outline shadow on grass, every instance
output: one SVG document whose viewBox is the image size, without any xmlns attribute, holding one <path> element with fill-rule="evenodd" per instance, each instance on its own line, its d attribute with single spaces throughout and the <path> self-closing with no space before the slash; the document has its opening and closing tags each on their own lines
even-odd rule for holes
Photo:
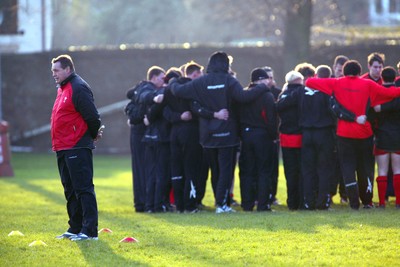
<svg viewBox="0 0 400 267">
<path fill-rule="evenodd" d="M 333 211 L 278 211 L 271 213 L 259 213 L 255 212 L 251 213 L 239 212 L 232 214 L 217 214 L 207 211 L 194 214 L 145 214 L 162 222 L 170 223 L 178 226 L 199 227 L 211 227 L 217 229 L 226 230 L 234 228 L 247 230 L 256 229 L 274 232 L 287 230 L 291 231 L 307 233 L 315 233 L 322 227 L 328 226 L 338 229 L 356 229 L 361 225 L 382 228 L 396 228 L 400 230 L 400 226 L 392 223 L 398 220 L 398 211 L 387 211 L 378 209 L 353 211 L 345 207 L 341 209 Z M 385 220 L 382 220 L 382 216 L 385 216 Z"/>
<path fill-rule="evenodd" d="M 110 246 L 105 242 L 100 239 L 96 241 L 91 240 L 87 241 L 76 241 L 77 245 L 81 251 L 81 252 L 85 259 L 86 263 L 90 266 L 100 266 L 98 265 L 105 266 L 148 266 L 148 264 L 136 261 L 130 260 L 116 254 Z"/>
<path fill-rule="evenodd" d="M 160 223 L 166 222 L 177 226 L 192 227 L 210 227 L 215 229 L 228 230 L 233 228 L 247 230 L 255 229 L 273 232 L 284 231 L 285 230 L 302 233 L 315 233 L 320 231 L 321 227 L 329 227 L 335 229 L 347 230 L 358 229 L 361 225 L 384 229 L 398 229 L 400 232 L 400 225 L 392 222 L 398 221 L 399 212 L 392 205 L 385 210 L 379 209 L 361 210 L 355 211 L 351 210 L 347 205 L 334 205 L 332 211 L 289 211 L 286 206 L 279 206 L 274 213 L 264 212 L 242 212 L 239 207 L 235 209 L 239 212 L 231 214 L 215 214 L 215 210 L 211 209 L 195 214 L 160 213 L 152 214 L 142 214 L 145 216 L 160 221 Z M 133 214 L 135 214 L 133 207 L 129 207 Z M 119 217 L 118 214 L 113 214 L 114 218 Z M 136 216 L 132 215 L 132 222 Z"/>
<path fill-rule="evenodd" d="M 144 214 L 158 220 L 182 226 L 203 226 L 212 227 L 218 229 L 229 229 L 233 227 L 243 229 L 257 229 L 271 231 L 291 230 L 300 232 L 313 233 L 318 230 L 319 226 L 324 226 L 328 225 L 340 229 L 350 229 L 360 224 L 383 228 L 400 228 L 391 222 L 398 220 L 398 213 L 393 207 L 389 207 L 385 210 L 378 209 L 353 211 L 346 206 L 340 205 L 334 205 L 334 211 L 288 211 L 285 206 L 278 206 L 274 213 L 266 212 L 239 212 L 232 214 L 215 214 L 213 209 L 209 209 L 196 214 L 178 214 L 172 213 Z M 7 179 L 6 182 L 17 185 L 22 188 L 33 193 L 41 195 L 56 204 L 64 206 L 65 202 L 61 184 L 59 193 L 52 192 L 38 185 L 33 184 L 26 180 L 16 179 Z M 96 189 L 96 193 L 102 190 L 113 191 L 106 194 L 113 196 L 113 194 L 120 195 L 126 188 L 111 188 L 102 187 Z M 123 199 L 119 199 L 119 207 L 126 209 L 127 207 L 134 215 L 133 207 L 129 206 L 131 203 L 131 199 L 124 204 Z M 111 213 L 114 220 L 123 219 L 117 214 Z M 381 216 L 385 216 L 385 220 L 380 220 Z M 99 211 L 104 214 L 101 210 L 102 206 L 99 206 Z M 136 217 L 132 215 L 132 220 Z"/>
<path fill-rule="evenodd" d="M 345 209 L 336 213 L 332 212 L 295 212 L 283 211 L 272 214 L 260 213 L 246 213 L 240 212 L 233 214 L 217 214 L 210 212 L 206 212 L 195 214 L 156 214 L 136 213 L 131 209 L 125 209 L 123 213 L 117 214 L 113 212 L 101 212 L 102 221 L 106 226 L 115 227 L 114 234 L 121 232 L 131 234 L 140 240 L 138 249 L 144 250 L 149 249 L 153 255 L 162 255 L 180 262 L 189 259 L 194 265 L 233 266 L 230 258 L 218 257 L 218 252 L 214 251 L 215 246 L 235 243 L 235 236 L 241 236 L 250 240 L 254 235 L 262 238 L 271 236 L 265 240 L 275 240 L 279 235 L 287 236 L 291 233 L 301 233 L 312 236 L 316 233 L 324 231 L 324 227 L 360 231 L 360 225 L 381 227 L 400 228 L 392 224 L 397 214 L 391 215 L 390 223 L 383 225 L 375 221 L 380 219 L 383 213 L 378 210 L 374 211 L 366 211 L 352 212 Z M 186 235 L 181 236 L 180 232 L 192 233 L 193 238 Z M 231 249 L 240 251 L 242 248 L 232 245 Z M 225 251 L 222 247 L 217 251 Z M 373 222 L 369 221 L 373 216 Z"/>
<path fill-rule="evenodd" d="M 154 260 L 157 258 L 167 258 L 171 261 L 175 261 L 181 266 L 187 262 L 194 266 L 234 266 L 231 259 L 225 259 L 211 248 L 206 245 L 204 246 L 205 240 L 210 237 L 204 236 L 198 236 L 204 239 L 198 243 L 191 241 L 194 243 L 189 243 L 185 236 L 180 236 L 173 227 L 178 226 L 170 222 L 163 222 L 161 219 L 158 223 L 163 224 L 166 228 L 154 226 L 154 218 L 159 216 L 148 215 L 144 213 L 135 214 L 133 211 L 130 215 L 126 215 L 125 218 L 116 218 L 115 214 L 111 212 L 102 212 L 102 222 L 106 225 L 115 225 L 113 236 L 115 240 L 117 235 L 121 235 L 117 239 L 122 238 L 122 235 L 132 235 L 136 238 L 140 236 L 136 249 L 137 253 L 142 254 L 147 258 Z M 194 226 L 191 223 L 183 226 Z M 179 218 L 180 214 L 174 214 Z M 131 220 L 133 216 L 137 219 Z M 152 221 L 150 224 L 148 220 Z M 220 249 L 224 250 L 222 246 Z M 162 216 L 158 218 L 162 219 Z"/>
<path fill-rule="evenodd" d="M 52 179 L 59 178 L 56 155 L 54 152 L 49 153 L 12 153 L 12 164 L 15 174 L 14 179 Z M 94 170 L 94 174 L 95 178 L 108 179 L 113 179 L 116 170 L 123 172 L 126 171 L 131 173 L 131 159 L 130 155 L 108 155 L 96 154 L 96 150 L 94 150 L 93 158 Z"/>
<path fill-rule="evenodd" d="M 28 180 L 20 179 L 8 179 L 7 181 L 8 183 L 16 185 L 23 189 L 27 191 L 29 191 L 35 194 L 38 194 L 59 205 L 64 205 L 64 207 L 66 203 L 65 200 L 62 186 L 60 181 L 60 193 L 56 193 L 52 191 L 50 191 L 41 186 L 33 184 Z"/>
</svg>

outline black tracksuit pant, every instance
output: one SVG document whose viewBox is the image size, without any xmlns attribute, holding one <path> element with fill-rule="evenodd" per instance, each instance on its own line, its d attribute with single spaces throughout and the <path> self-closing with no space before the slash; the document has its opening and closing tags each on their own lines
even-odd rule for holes
<svg viewBox="0 0 400 267">
<path fill-rule="evenodd" d="M 338 156 L 337 147 L 334 153 L 334 165 L 333 163 L 334 173 L 333 178 L 331 182 L 331 187 L 330 192 L 331 196 L 337 195 L 336 194 L 338 190 L 339 192 L 340 197 L 347 200 L 347 196 L 344 184 L 344 182 L 341 169 L 339 160 Z M 335 138 L 335 140 L 335 145 L 337 142 Z"/>
<path fill-rule="evenodd" d="M 350 207 L 354 209 L 358 209 L 360 205 L 359 200 L 360 198 L 363 205 L 368 205 L 372 203 L 373 192 L 374 170 L 373 142 L 373 138 L 359 139 L 345 138 L 339 136 L 337 140 L 338 142 L 338 149 L 340 162 L 347 194 L 349 198 Z M 356 177 L 356 172 L 357 174 L 357 180 Z"/>
<path fill-rule="evenodd" d="M 271 209 L 272 195 L 272 184 L 274 167 L 272 163 L 274 159 L 274 144 L 266 129 L 258 128 L 251 128 L 247 127 L 242 130 L 242 143 L 239 161 L 239 175 L 240 179 L 241 199 L 242 197 L 241 205 L 244 211 L 252 211 L 256 201 L 258 201 L 257 208 L 258 211 L 269 210 Z"/>
<path fill-rule="evenodd" d="M 57 152 L 57 160 L 59 172 L 64 190 L 64 194 L 67 201 L 67 210 L 69 218 L 69 227 L 68 232 L 75 233 L 83 233 L 91 237 L 98 237 L 98 213 L 97 204 L 93 181 L 93 163 L 92 150 L 90 149 L 83 148 L 81 149 L 65 150 Z"/>
<path fill-rule="evenodd" d="M 278 140 L 275 140 L 273 144 L 273 155 L 272 164 L 273 168 L 272 181 L 272 200 L 276 199 L 277 190 L 278 186 L 279 172 L 279 158 L 280 144 Z"/>
<path fill-rule="evenodd" d="M 169 193 L 170 185 L 169 181 L 171 176 L 170 171 L 170 146 L 169 142 L 146 142 L 145 147 L 146 190 L 146 195 L 145 212 L 162 212 L 167 211 L 169 204 Z"/>
<path fill-rule="evenodd" d="M 290 210 L 304 209 L 303 196 L 303 182 L 301 174 L 301 148 L 294 148 L 282 147 L 282 156 L 287 187 L 287 205 Z"/>
<path fill-rule="evenodd" d="M 197 204 L 202 204 L 202 201 L 205 195 L 207 182 L 210 166 L 209 161 L 207 157 L 207 155 L 203 148 L 202 147 L 201 154 L 201 159 L 198 164 L 200 164 L 200 167 L 198 179 L 197 193 L 196 196 L 197 200 Z"/>
<path fill-rule="evenodd" d="M 144 133 L 145 127 L 143 124 L 138 124 L 140 125 L 131 126 L 130 135 L 130 146 L 131 154 L 132 174 L 133 185 L 134 203 L 134 207 L 137 212 L 143 212 L 145 208 L 146 196 L 146 188 L 145 163 L 145 159 L 143 155 L 145 154 L 145 143 L 142 141 Z"/>
<path fill-rule="evenodd" d="M 184 210 L 189 211 L 194 211 L 197 207 L 197 189 L 199 173 L 201 167 L 200 163 L 202 159 L 202 148 L 199 143 L 199 133 L 197 124 L 182 123 L 182 124 L 174 125 L 171 130 L 171 140 L 170 144 L 171 150 L 171 177 L 174 194 L 175 204 L 178 211 L 183 212 Z"/>
<path fill-rule="evenodd" d="M 209 160 L 211 170 L 211 174 L 214 181 L 212 181 L 215 185 L 215 197 L 217 206 L 221 207 L 225 205 L 230 205 L 229 194 L 232 183 L 233 171 L 233 163 L 235 159 L 237 150 L 236 145 L 231 147 L 217 148 L 205 148 L 206 153 Z"/>
<path fill-rule="evenodd" d="M 330 205 L 330 187 L 334 172 L 334 168 L 331 167 L 334 163 L 334 152 L 335 146 L 334 129 L 330 127 L 323 128 L 303 128 L 302 137 L 301 160 L 301 168 L 303 181 L 304 199 L 304 205 L 306 209 L 327 209 Z"/>
</svg>

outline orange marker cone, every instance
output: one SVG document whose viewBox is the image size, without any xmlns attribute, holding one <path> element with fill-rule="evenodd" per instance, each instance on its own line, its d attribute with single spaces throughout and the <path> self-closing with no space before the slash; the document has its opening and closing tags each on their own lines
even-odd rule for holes
<svg viewBox="0 0 400 267">
<path fill-rule="evenodd" d="M 107 233 L 112 233 L 112 230 L 108 228 L 103 228 L 99 230 L 98 233 L 104 233 L 102 232 Z"/>
<path fill-rule="evenodd" d="M 121 240 L 118 242 L 132 243 L 139 242 L 138 240 L 132 237 L 126 237 Z"/>
</svg>

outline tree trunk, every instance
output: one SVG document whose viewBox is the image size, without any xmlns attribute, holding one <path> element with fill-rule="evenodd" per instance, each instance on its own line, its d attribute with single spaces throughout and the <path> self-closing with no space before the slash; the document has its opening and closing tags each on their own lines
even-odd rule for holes
<svg viewBox="0 0 400 267">
<path fill-rule="evenodd" d="M 309 59 L 311 27 L 312 21 L 312 0 L 287 0 L 287 14 L 285 24 L 285 28 L 283 57 L 284 71 L 287 72 L 291 70 L 299 63 L 307 61 Z"/>
</svg>

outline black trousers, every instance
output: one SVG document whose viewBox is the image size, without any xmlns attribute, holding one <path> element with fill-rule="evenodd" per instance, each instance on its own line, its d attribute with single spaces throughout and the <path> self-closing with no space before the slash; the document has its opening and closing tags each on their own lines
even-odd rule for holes
<svg viewBox="0 0 400 267">
<path fill-rule="evenodd" d="M 68 232 L 75 233 L 83 233 L 94 238 L 98 236 L 98 213 L 97 204 L 93 181 L 93 165 L 92 150 L 82 148 L 84 149 L 78 149 L 58 151 L 57 154 L 57 158 L 58 168 L 64 190 L 64 194 L 67 201 L 67 210 L 69 218 L 69 227 Z"/>
<path fill-rule="evenodd" d="M 330 188 L 334 173 L 334 169 L 332 165 L 335 163 L 334 159 L 335 140 L 333 128 L 328 127 L 324 128 L 304 128 L 303 130 L 301 154 L 301 167 L 303 182 L 305 209 L 327 209 L 330 205 Z"/>
<path fill-rule="evenodd" d="M 171 130 L 171 140 L 170 144 L 171 150 L 171 178 L 174 191 L 175 204 L 178 211 L 185 211 L 183 210 L 191 211 L 197 208 L 197 192 L 199 173 L 201 165 L 199 164 L 202 159 L 202 148 L 199 143 L 199 134 L 198 127 L 196 126 L 184 124 L 184 125 L 173 126 Z"/>
<path fill-rule="evenodd" d="M 215 185 L 215 197 L 217 206 L 230 205 L 229 195 L 232 182 L 233 172 L 233 163 L 235 159 L 237 150 L 236 146 L 231 147 L 217 148 L 205 148 L 206 153 L 209 160 L 211 171 L 212 181 Z"/>
<path fill-rule="evenodd" d="M 202 149 L 201 154 L 201 158 L 199 162 L 200 167 L 198 179 L 198 184 L 196 197 L 197 199 L 197 204 L 202 204 L 202 201 L 205 195 L 207 182 L 210 166 L 209 161 L 207 157 L 207 153 L 205 152 L 203 148 Z"/>
<path fill-rule="evenodd" d="M 141 127 L 141 125 L 137 126 L 131 126 L 130 137 L 131 162 L 132 168 L 132 174 L 134 202 L 134 207 L 137 212 L 143 212 L 145 208 L 146 196 L 146 188 L 145 163 L 145 159 L 143 156 L 145 153 L 145 143 L 142 142 L 144 131 L 139 131 L 134 127 Z"/>
<path fill-rule="evenodd" d="M 150 212 L 160 212 L 167 211 L 169 204 L 170 176 L 171 178 L 170 169 L 170 144 L 167 142 L 145 142 L 145 162 L 146 184 L 146 196 L 145 211 Z"/>
<path fill-rule="evenodd" d="M 282 147 L 282 156 L 285 176 L 286 180 L 287 188 L 287 205 L 290 210 L 304 209 L 303 196 L 303 182 L 301 174 L 301 148 L 292 148 Z"/>
<path fill-rule="evenodd" d="M 338 156 L 337 148 L 335 148 L 334 157 L 334 164 L 333 162 L 334 173 L 333 178 L 331 182 L 330 194 L 332 196 L 336 195 L 337 191 L 339 191 L 340 198 L 347 199 L 347 194 L 345 188 L 343 177 Z M 335 147 L 337 142 L 335 138 Z"/>
<path fill-rule="evenodd" d="M 350 205 L 353 209 L 358 209 L 360 204 L 359 200 L 360 198 L 363 205 L 372 204 L 374 173 L 373 139 L 372 137 L 364 139 L 354 139 L 341 137 L 337 137 L 339 157 L 342 171 L 348 197 L 349 197 Z M 356 177 L 356 172 L 357 174 L 357 180 Z"/>
<path fill-rule="evenodd" d="M 275 155 L 274 144 L 266 129 L 246 128 L 242 130 L 242 140 L 241 151 L 239 161 L 239 171 L 241 195 L 241 205 L 244 211 L 252 211 L 257 200 L 257 208 L 258 211 L 269 210 L 272 202 L 272 184 L 274 167 L 273 164 Z"/>
<path fill-rule="evenodd" d="M 274 200 L 276 197 L 278 185 L 279 173 L 279 158 L 280 144 L 278 140 L 275 140 L 273 144 L 273 153 L 272 166 L 273 170 L 272 179 L 272 199 Z"/>
</svg>

